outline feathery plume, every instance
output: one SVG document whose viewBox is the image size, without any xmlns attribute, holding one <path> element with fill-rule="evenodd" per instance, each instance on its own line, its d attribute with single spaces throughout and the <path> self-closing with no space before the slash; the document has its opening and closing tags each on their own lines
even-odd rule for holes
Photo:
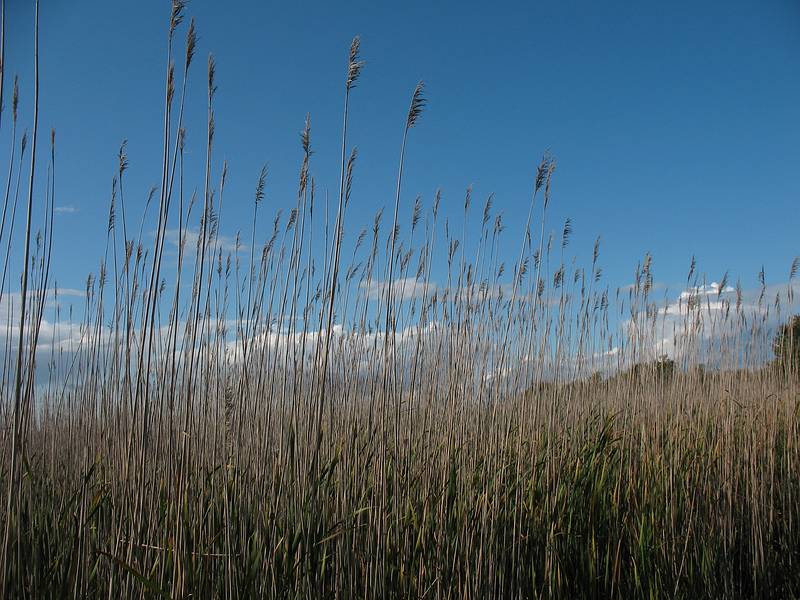
<svg viewBox="0 0 800 600">
<path fill-rule="evenodd" d="M 197 39 L 196 32 L 195 21 L 192 17 L 187 34 L 185 62 L 185 69 L 187 72 L 192 60 L 195 52 Z"/>
<path fill-rule="evenodd" d="M 547 175 L 549 171 L 550 167 L 551 158 L 548 152 L 545 152 L 543 155 L 539 165 L 537 168 L 537 171 L 535 183 L 535 194 L 539 191 L 545 182 Z"/>
<path fill-rule="evenodd" d="M 260 204 L 264 198 L 264 193 L 265 183 L 267 175 L 268 169 L 268 165 L 264 164 L 261 169 L 259 176 L 255 194 L 255 199 L 256 205 Z"/>
<path fill-rule="evenodd" d="M 15 75 L 14 80 L 12 98 L 12 114 L 13 122 L 16 123 L 17 119 L 18 104 L 19 100 L 18 77 Z"/>
<path fill-rule="evenodd" d="M 354 164 L 357 157 L 357 148 L 354 147 L 352 150 L 347 162 L 346 169 L 345 201 L 345 206 L 348 205 L 351 193 L 351 189 L 353 177 Z"/>
<path fill-rule="evenodd" d="M 212 96 L 215 94 L 216 90 L 215 79 L 215 75 L 216 69 L 215 60 L 212 54 L 209 54 L 208 61 L 208 85 L 209 95 Z"/>
<path fill-rule="evenodd" d="M 547 208 L 551 197 L 551 186 L 553 173 L 555 172 L 556 166 L 555 161 L 551 160 L 550 162 L 545 181 L 544 206 L 544 208 Z"/>
<path fill-rule="evenodd" d="M 736 288 L 736 311 L 738 312 L 741 310 L 743 293 L 742 288 L 741 281 L 737 279 Z"/>
<path fill-rule="evenodd" d="M 493 235 L 496 236 L 500 234 L 505 228 L 503 221 L 503 217 L 502 213 L 496 215 L 494 223 L 493 231 Z"/>
<path fill-rule="evenodd" d="M 346 82 L 346 89 L 349 91 L 354 87 L 357 80 L 364 65 L 364 61 L 360 60 L 360 36 L 357 35 L 353 38 L 349 52 L 348 65 L 348 72 Z"/>
<path fill-rule="evenodd" d="M 186 0 L 173 0 L 170 19 L 169 36 L 172 37 L 177 27 L 182 23 L 183 17 L 183 12 L 186 6 Z"/>
<path fill-rule="evenodd" d="M 310 113 L 306 113 L 304 128 L 301 134 L 301 142 L 304 153 L 306 157 L 310 157 L 313 153 L 311 149 L 310 142 Z"/>
<path fill-rule="evenodd" d="M 127 143 L 127 139 L 122 141 L 118 154 L 118 159 L 119 165 L 118 169 L 120 177 L 122 176 L 125 171 L 128 167 L 128 160 L 126 150 Z"/>
<path fill-rule="evenodd" d="M 601 238 L 602 237 L 598 236 L 595 241 L 593 249 L 593 254 L 592 265 L 594 266 L 597 262 L 599 255 L 599 251 Z"/>
<path fill-rule="evenodd" d="M 115 176 L 112 180 L 112 194 L 111 198 L 109 214 L 107 231 L 110 233 L 114 228 L 115 222 L 115 205 L 116 197 L 117 179 Z"/>
<path fill-rule="evenodd" d="M 174 63 L 170 62 L 168 69 L 167 92 L 167 104 L 171 105 L 174 95 Z"/>
<path fill-rule="evenodd" d="M 412 95 L 412 98 L 408 114 L 406 128 L 409 129 L 415 125 L 424 108 L 427 103 L 427 99 L 423 96 L 424 86 L 424 82 L 420 81 L 417 85 Z"/>
<path fill-rule="evenodd" d="M 484 208 L 483 214 L 482 225 L 484 226 L 489 222 L 490 216 L 493 200 L 494 193 L 490 193 L 486 201 Z"/>
<path fill-rule="evenodd" d="M 719 286 L 717 292 L 717 297 L 719 298 L 726 288 L 728 283 L 728 278 L 729 274 L 727 270 L 723 276 L 719 284 Z"/>
<path fill-rule="evenodd" d="M 567 218 L 565 222 L 562 234 L 562 249 L 566 248 L 569 243 L 569 239 L 571 235 L 572 231 L 572 226 L 571 219 Z"/>
<path fill-rule="evenodd" d="M 413 209 L 412 214 L 412 232 L 415 231 L 420 218 L 421 212 L 421 197 L 417 196 L 415 200 Z"/>
</svg>

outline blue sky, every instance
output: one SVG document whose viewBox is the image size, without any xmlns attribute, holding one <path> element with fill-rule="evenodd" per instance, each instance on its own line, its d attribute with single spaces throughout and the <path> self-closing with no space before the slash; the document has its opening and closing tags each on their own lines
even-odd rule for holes
<svg viewBox="0 0 800 600">
<path fill-rule="evenodd" d="M 443 211 L 459 223 L 465 187 L 474 185 L 475 226 L 484 199 L 491 191 L 507 225 L 505 244 L 510 260 L 516 259 L 537 162 L 546 149 L 558 160 L 549 227 L 558 231 L 568 215 L 573 221 L 571 252 L 589 261 L 595 236 L 602 235 L 601 263 L 611 288 L 631 283 L 635 265 L 647 251 L 653 254 L 655 279 L 678 291 L 693 253 L 711 281 L 727 270 L 746 287 L 755 287 L 762 263 L 769 282 L 787 281 L 800 223 L 800 5 L 790 0 L 703 2 L 400 3 L 350 2 L 226 3 L 196 0 L 188 6 L 187 17 L 195 16 L 200 39 L 187 99 L 189 187 L 201 187 L 205 122 L 205 56 L 211 51 L 216 58 L 218 78 L 215 173 L 226 158 L 231 170 L 221 222 L 224 234 L 249 236 L 253 193 L 261 164 L 270 163 L 261 238 L 268 237 L 273 210 L 293 205 L 301 156 L 299 134 L 307 111 L 312 118 L 313 172 L 321 192 L 337 190 L 343 82 L 350 39 L 360 33 L 366 66 L 352 98 L 350 140 L 359 150 L 348 231 L 354 234 L 382 206 L 392 205 L 401 134 L 410 95 L 418 79 L 425 80 L 429 104 L 409 141 L 403 197 L 406 216 L 417 193 L 429 204 L 437 187 L 443 189 Z M 54 268 L 59 286 L 79 288 L 102 257 L 111 185 L 120 141 L 128 139 L 126 202 L 137 222 L 149 187 L 158 183 L 168 1 L 116 2 L 50 0 L 42 5 L 40 148 L 46 147 L 48 128 L 57 128 L 57 205 L 75 210 L 57 214 Z M 32 2 L 7 2 L 6 105 L 14 72 L 20 75 L 21 123 L 30 128 Z M 7 162 L 10 121 L 6 110 L 0 135 L 0 165 Z"/>
</svg>

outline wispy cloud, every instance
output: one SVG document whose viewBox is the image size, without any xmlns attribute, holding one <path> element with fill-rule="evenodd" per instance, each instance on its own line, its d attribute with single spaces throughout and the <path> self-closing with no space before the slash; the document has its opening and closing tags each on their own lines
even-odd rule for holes
<svg viewBox="0 0 800 600">
<path fill-rule="evenodd" d="M 386 348 L 402 370 L 413 362 L 419 348 L 433 345 L 445 332 L 445 326 L 437 321 L 424 324 L 416 324 L 396 330 L 387 340 L 385 331 L 350 329 L 338 324 L 333 325 L 329 336 L 326 329 L 305 331 L 267 330 L 255 334 L 248 343 L 248 353 L 258 355 L 265 352 L 294 361 L 305 370 L 313 367 L 318 357 L 318 347 L 323 347 L 330 340 L 330 364 L 365 372 L 384 362 Z M 237 339 L 226 343 L 226 358 L 235 363 L 240 363 L 245 355 L 241 340 Z"/>
<path fill-rule="evenodd" d="M 70 350 L 78 346 L 85 333 L 83 324 L 79 322 L 71 322 L 67 320 L 59 320 L 55 318 L 56 308 L 62 306 L 62 301 L 66 298 L 86 298 L 86 291 L 70 288 L 52 288 L 45 290 L 33 290 L 28 292 L 28 302 L 36 302 L 45 294 L 44 313 L 39 330 L 37 352 L 47 352 L 51 350 Z M 4 324 L 0 330 L 0 338 L 18 339 L 19 333 L 18 321 L 20 313 L 21 295 L 18 291 L 3 294 L 0 304 L 0 323 Z"/>
<path fill-rule="evenodd" d="M 635 291 L 636 287 L 636 283 L 632 283 L 625 285 L 621 286 L 618 288 L 620 292 L 630 292 Z M 650 290 L 662 290 L 667 288 L 666 284 L 662 282 L 656 281 L 650 286 Z"/>
<path fill-rule="evenodd" d="M 366 296 L 370 299 L 377 299 L 384 298 L 386 293 L 391 289 L 392 297 L 397 300 L 404 300 L 408 299 L 421 298 L 427 290 L 429 294 L 436 289 L 436 284 L 428 284 L 421 280 L 414 278 L 403 278 L 395 281 L 391 284 L 387 282 L 381 281 L 362 282 L 359 287 L 365 291 Z"/>
<path fill-rule="evenodd" d="M 78 210 L 75 206 L 71 205 L 64 205 L 60 206 L 56 206 L 53 210 L 57 213 L 64 214 L 69 214 L 78 212 Z"/>
<path fill-rule="evenodd" d="M 432 282 L 428 282 L 415 278 L 401 278 L 391 283 L 392 296 L 393 300 L 406 300 L 419 299 L 426 295 L 431 299 L 435 294 L 439 299 L 462 300 L 471 300 L 506 297 L 511 295 L 513 288 L 512 283 L 474 285 L 454 287 L 441 286 Z M 390 283 L 383 281 L 372 281 L 368 282 L 362 282 L 359 287 L 364 291 L 367 298 L 374 300 L 384 298 L 390 287 Z M 517 299 L 527 297 L 518 290 Z"/>
<path fill-rule="evenodd" d="M 785 316 L 798 307 L 792 299 L 800 289 L 800 284 L 789 282 L 739 291 L 730 286 L 723 286 L 715 281 L 710 284 L 686 288 L 676 298 L 657 307 L 656 320 L 649 322 L 645 313 L 638 314 L 635 319 L 629 319 L 623 322 L 623 336 L 637 335 L 640 342 L 657 356 L 666 356 L 673 359 L 683 358 L 688 350 L 700 351 L 733 336 L 737 336 L 742 344 L 750 347 L 751 359 L 759 352 L 765 359 L 769 353 L 769 339 L 771 334 Z"/>
<path fill-rule="evenodd" d="M 730 286 L 726 286 L 721 289 L 721 283 L 711 282 L 710 284 L 692 287 L 690 287 L 680 293 L 680 299 L 688 299 L 692 297 L 725 294 L 735 292 L 734 288 Z"/>
<path fill-rule="evenodd" d="M 211 241 L 218 248 L 225 252 L 237 253 L 247 250 L 249 247 L 235 237 L 223 235 L 218 235 Z M 187 255 L 187 259 L 193 256 L 192 252 L 197 245 L 200 237 L 199 231 L 194 229 L 190 229 L 183 232 L 185 240 Z M 167 229 L 165 233 L 165 238 L 168 243 L 177 249 L 180 243 L 179 236 L 179 231 L 176 229 Z"/>
</svg>

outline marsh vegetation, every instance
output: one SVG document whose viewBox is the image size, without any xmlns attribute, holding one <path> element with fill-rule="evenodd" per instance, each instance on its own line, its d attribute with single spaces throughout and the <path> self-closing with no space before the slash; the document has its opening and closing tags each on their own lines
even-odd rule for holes
<svg viewBox="0 0 800 600">
<path fill-rule="evenodd" d="M 769 361 L 775 322 L 793 303 L 794 263 L 788 285 L 776 290 L 762 279 L 759 297 L 751 298 L 725 276 L 711 285 L 691 261 L 684 295 L 666 307 L 653 292 L 653 259 L 642 257 L 631 288 L 611 291 L 602 278 L 600 240 L 581 261 L 571 255 L 572 224 L 547 221 L 556 162 L 546 155 L 532 174 L 524 234 L 511 258 L 499 251 L 504 225 L 490 198 L 477 201 L 466 191 L 462 214 L 443 216 L 438 191 L 427 204 L 403 188 L 403 160 L 425 115 L 424 85 L 413 89 L 403 128 L 394 203 L 362 232 L 348 227 L 350 193 L 358 176 L 357 154 L 348 137 L 349 108 L 362 72 L 359 38 L 353 40 L 343 74 L 344 108 L 339 180 L 327 202 L 316 190 L 310 119 L 303 128 L 296 198 L 283 211 L 264 202 L 268 171 L 254 174 L 250 230 L 232 247 L 220 238 L 228 166 L 215 155 L 214 124 L 216 88 L 214 57 L 197 61 L 195 23 L 184 19 L 184 2 L 174 0 L 169 22 L 160 184 L 144 198 L 125 187 L 129 161 L 125 144 L 120 146 L 100 269 L 87 281 L 80 321 L 64 325 L 49 263 L 59 235 L 55 215 L 57 136 L 38 133 L 39 90 L 24 100 L 16 84 L 0 125 L 13 152 L 7 171 L 0 241 L 3 250 L 2 301 L 7 305 L 1 387 L 2 597 L 351 598 L 796 597 L 800 592 L 800 461 L 796 348 L 791 327 L 783 330 L 778 361 Z M 192 135 L 206 156 L 203 181 L 185 182 L 185 90 L 190 76 L 206 79 L 207 128 Z M 21 135 L 16 110 L 23 100 L 34 107 L 30 135 Z M 164 251 L 169 228 L 179 236 L 176 257 Z M 45 189 L 34 186 L 39 169 L 47 170 Z M 155 224 L 152 238 L 143 226 L 148 209 Z M 41 343 L 43 326 L 57 332 Z"/>
</svg>

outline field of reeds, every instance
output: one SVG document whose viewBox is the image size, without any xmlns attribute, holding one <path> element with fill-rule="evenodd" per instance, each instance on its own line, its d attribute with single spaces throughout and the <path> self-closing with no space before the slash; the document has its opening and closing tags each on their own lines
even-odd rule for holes
<svg viewBox="0 0 800 600">
<path fill-rule="evenodd" d="M 7 306 L 1 383 L 2 598 L 183 598 L 790 598 L 800 596 L 800 439 L 797 364 L 770 360 L 771 322 L 794 303 L 792 282 L 774 295 L 762 278 L 760 297 L 751 300 L 725 278 L 708 285 L 693 260 L 682 297 L 667 309 L 653 296 L 653 259 L 642 257 L 631 289 L 611 291 L 602 278 L 600 244 L 581 261 L 570 254 L 571 222 L 552 224 L 547 219 L 556 162 L 546 155 L 532 176 L 526 229 L 515 256 L 501 256 L 502 218 L 466 193 L 461 214 L 442 217 L 438 192 L 431 203 L 409 199 L 403 185 L 403 159 L 425 110 L 424 86 L 413 90 L 404 126 L 394 203 L 361 233 L 348 228 L 348 211 L 357 158 L 347 136 L 350 99 L 363 66 L 357 37 L 343 66 L 344 109 L 339 180 L 328 203 L 316 194 L 310 121 L 303 130 L 296 199 L 282 212 L 264 202 L 267 170 L 253 176 L 251 238 L 232 250 L 220 240 L 227 168 L 214 154 L 215 64 L 195 65 L 196 29 L 180 0 L 174 0 L 168 28 L 161 183 L 144 199 L 125 188 L 128 157 L 123 143 L 108 213 L 106 252 L 98 272 L 86 282 L 83 312 L 69 321 L 61 314 L 50 263 L 60 237 L 55 216 L 57 137 L 38 132 L 38 42 L 30 134 L 19 135 L 17 83 L 4 107 L 0 130 L 13 149 L 5 183 L 0 243 L 4 254 L 0 302 Z M 188 77 L 206 77 L 208 123 L 201 139 L 206 158 L 204 181 L 185 183 L 184 94 Z M 178 228 L 177 258 L 164 251 L 168 227 Z M 156 232 L 149 238 L 144 225 L 148 209 Z M 35 186 L 40 169 L 46 170 L 46 188 Z"/>
</svg>

